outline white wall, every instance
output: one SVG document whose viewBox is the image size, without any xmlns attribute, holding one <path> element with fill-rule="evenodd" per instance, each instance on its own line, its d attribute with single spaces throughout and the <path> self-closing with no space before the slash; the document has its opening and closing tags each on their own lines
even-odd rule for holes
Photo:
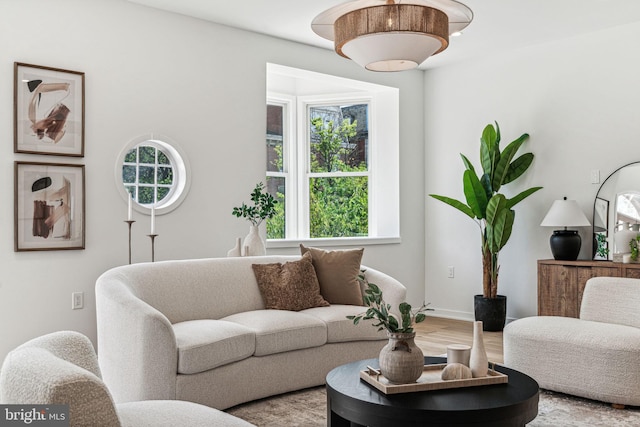
<svg viewBox="0 0 640 427">
<path fill-rule="evenodd" d="M 0 188 L 5 200 L 0 211 L 0 301 L 0 359 L 15 346 L 35 336 L 56 330 L 69 329 L 83 332 L 96 342 L 94 282 L 104 270 L 127 262 L 126 202 L 118 195 L 114 181 L 114 165 L 119 152 L 128 141 L 151 132 L 168 136 L 185 150 L 192 168 L 192 185 L 188 197 L 178 209 L 157 219 L 156 260 L 223 256 L 248 229 L 247 223 L 231 216 L 231 208 L 246 199 L 256 182 L 264 179 L 265 85 L 265 63 L 271 62 L 400 88 L 401 233 L 402 244 L 367 246 L 363 262 L 399 278 L 409 289 L 409 302 L 421 304 L 424 294 L 424 182 L 423 73 L 419 71 L 395 74 L 372 74 L 329 51 L 246 32 L 117 0 L 24 0 L 0 2 L 0 136 Z M 12 146 L 13 61 L 86 72 L 86 156 L 82 159 L 14 154 Z M 13 252 L 13 162 L 17 160 L 81 163 L 86 165 L 86 251 Z M 135 213 L 133 262 L 150 261 L 149 217 Z M 85 292 L 85 309 L 71 311 L 71 292 Z M 296 253 L 297 249 L 277 250 L 277 253 Z"/>
<path fill-rule="evenodd" d="M 637 80 L 640 67 L 640 50 L 633 45 L 640 37 L 640 24 L 632 24 L 605 31 L 519 50 L 508 54 L 469 61 L 425 72 L 425 148 L 426 192 L 447 195 L 464 200 L 461 177 L 464 169 L 458 153 L 464 153 L 479 168 L 479 138 L 485 125 L 497 120 L 501 126 L 503 141 L 501 147 L 526 132 L 532 136 L 520 152 L 532 151 L 536 157 L 529 171 L 504 191 L 512 195 L 532 186 L 544 186 L 542 190 L 516 206 L 516 218 L 512 238 L 500 255 L 501 264 L 499 292 L 508 296 L 508 317 L 517 318 L 537 314 L 537 260 L 552 258 L 548 243 L 552 230 L 538 226 L 553 201 L 564 196 L 577 200 L 588 218 L 592 218 L 593 201 L 599 186 L 590 183 L 590 170 L 600 169 L 602 181 L 619 166 L 640 159 L 638 147 L 640 85 Z M 482 293 L 479 229 L 468 217 L 437 201 L 426 197 L 426 298 L 437 310 L 435 314 L 472 319 L 474 294 Z M 583 240 L 583 247 L 579 258 L 588 260 L 591 248 L 591 228 L 580 229 Z M 447 279 L 447 267 L 455 266 L 455 279 Z"/>
</svg>

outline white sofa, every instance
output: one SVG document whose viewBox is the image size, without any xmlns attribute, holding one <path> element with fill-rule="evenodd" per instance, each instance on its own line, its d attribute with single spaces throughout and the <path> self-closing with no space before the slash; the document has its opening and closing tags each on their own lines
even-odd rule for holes
<svg viewBox="0 0 640 427">
<path fill-rule="evenodd" d="M 376 357 L 388 338 L 369 324 L 355 326 L 345 317 L 365 311 L 363 306 L 333 304 L 326 307 L 316 307 L 298 311 L 266 310 L 251 264 L 283 263 L 300 260 L 301 256 L 266 256 L 172 261 L 138 264 L 113 268 L 98 278 L 96 286 L 98 342 L 97 349 L 104 380 L 109 387 L 116 402 L 156 399 L 174 399 L 190 401 L 221 409 L 268 396 L 323 384 L 328 371 L 339 365 L 356 360 Z M 406 288 L 391 276 L 363 266 L 367 280 L 381 287 L 386 301 L 396 308 L 406 297 Z"/>
<path fill-rule="evenodd" d="M 504 365 L 527 374 L 536 380 L 541 388 L 620 405 L 640 406 L 640 280 L 636 279 L 608 277 L 589 278 L 584 291 L 579 318 L 544 316 L 519 319 L 507 325 L 504 330 Z"/>
</svg>

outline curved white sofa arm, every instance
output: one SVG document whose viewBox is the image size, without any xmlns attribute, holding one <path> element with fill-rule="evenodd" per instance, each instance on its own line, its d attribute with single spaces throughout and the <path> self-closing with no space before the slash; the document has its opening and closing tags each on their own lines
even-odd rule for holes
<svg viewBox="0 0 640 427">
<path fill-rule="evenodd" d="M 103 378 L 119 402 L 150 399 L 176 399 L 176 387 L 175 380 L 178 352 L 175 335 L 171 324 L 166 316 L 134 295 L 116 272 L 106 272 L 97 280 L 96 291 L 96 300 L 98 343 L 97 347 Z"/>
<path fill-rule="evenodd" d="M 406 287 L 393 277 L 379 271 L 362 265 L 362 269 L 365 270 L 365 279 L 370 283 L 377 285 L 381 290 L 383 294 L 383 298 L 386 303 L 391 305 L 391 311 L 395 314 L 399 314 L 399 304 L 406 300 Z"/>
</svg>

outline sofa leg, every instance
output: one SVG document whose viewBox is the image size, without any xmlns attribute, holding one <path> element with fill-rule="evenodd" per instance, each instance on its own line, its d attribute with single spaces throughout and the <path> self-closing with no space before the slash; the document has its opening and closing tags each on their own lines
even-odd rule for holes
<svg viewBox="0 0 640 427">
<path fill-rule="evenodd" d="M 625 409 L 625 405 L 623 404 L 618 404 L 612 403 L 612 407 L 615 409 Z"/>
</svg>

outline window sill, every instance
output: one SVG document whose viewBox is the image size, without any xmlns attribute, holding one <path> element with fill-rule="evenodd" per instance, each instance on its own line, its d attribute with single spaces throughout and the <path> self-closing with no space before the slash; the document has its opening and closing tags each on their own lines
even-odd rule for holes
<svg viewBox="0 0 640 427">
<path fill-rule="evenodd" d="M 269 239 L 265 242 L 268 249 L 277 248 L 297 248 L 301 244 L 306 246 L 321 247 L 350 246 L 363 246 L 372 245 L 393 244 L 397 244 L 401 243 L 401 238 L 399 237 L 365 237 L 343 238 L 308 239 L 286 239 Z"/>
</svg>

